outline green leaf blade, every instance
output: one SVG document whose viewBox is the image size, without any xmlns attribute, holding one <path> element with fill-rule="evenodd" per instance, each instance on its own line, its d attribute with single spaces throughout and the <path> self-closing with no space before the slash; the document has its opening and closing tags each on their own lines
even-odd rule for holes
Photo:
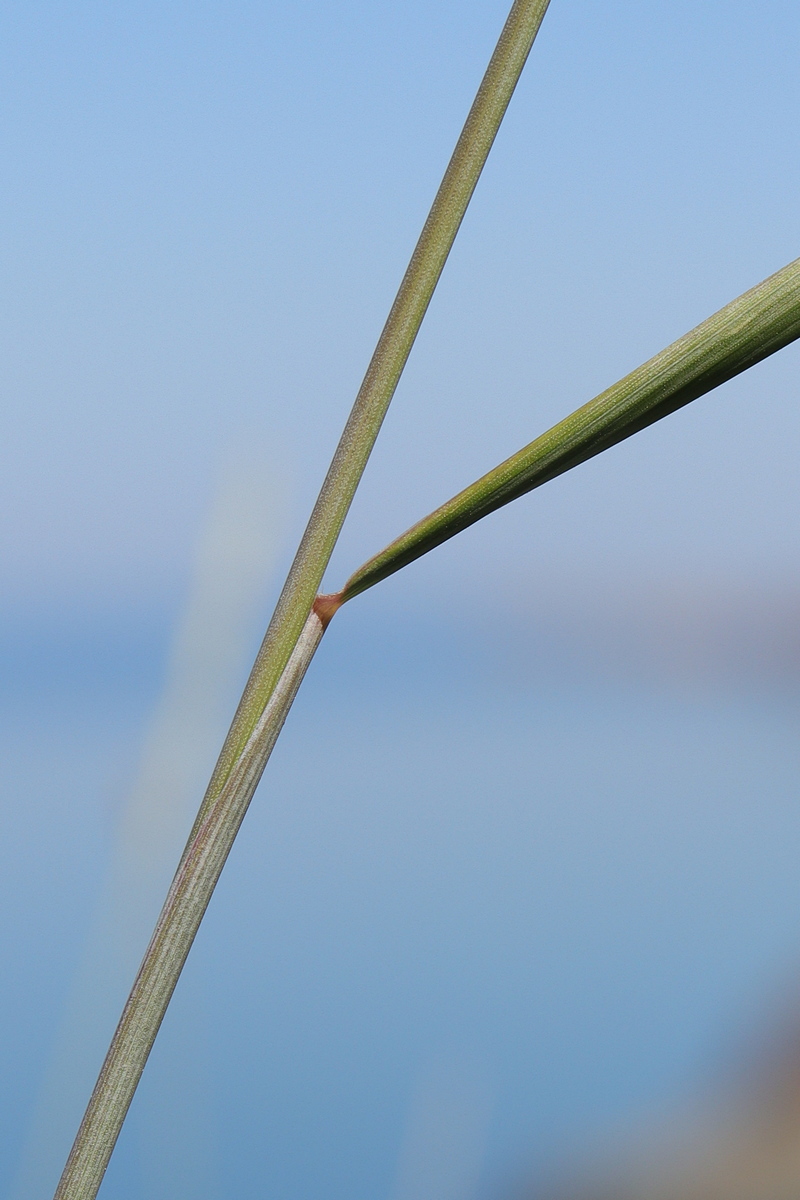
<svg viewBox="0 0 800 1200">
<path fill-rule="evenodd" d="M 369 588 L 494 511 L 709 392 L 800 337 L 800 259 L 796 260 L 735 300 L 576 411 L 411 527 L 355 572 L 338 595 L 342 603 Z"/>
</svg>

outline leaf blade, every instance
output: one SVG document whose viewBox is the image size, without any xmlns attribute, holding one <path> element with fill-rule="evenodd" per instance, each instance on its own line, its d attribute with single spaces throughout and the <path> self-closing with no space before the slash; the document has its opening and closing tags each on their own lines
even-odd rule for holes
<svg viewBox="0 0 800 1200">
<path fill-rule="evenodd" d="M 800 336 L 800 258 L 743 294 L 557 424 L 407 530 L 352 574 L 337 597 L 340 604 L 346 602 L 503 506 L 677 410 L 773 354 Z"/>
</svg>

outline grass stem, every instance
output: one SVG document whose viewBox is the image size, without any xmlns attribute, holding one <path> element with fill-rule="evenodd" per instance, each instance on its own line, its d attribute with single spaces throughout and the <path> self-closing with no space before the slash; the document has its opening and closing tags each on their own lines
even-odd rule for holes
<svg viewBox="0 0 800 1200">
<path fill-rule="evenodd" d="M 550 0 L 514 0 L 513 4 L 393 304 L 307 526 L 208 787 L 172 885 L 97 1082 L 57 1190 L 55 1200 L 94 1200 L 151 1048 L 192 943 L 255 788 L 328 619 L 311 610 L 326 566 L 435 288 Z"/>
</svg>

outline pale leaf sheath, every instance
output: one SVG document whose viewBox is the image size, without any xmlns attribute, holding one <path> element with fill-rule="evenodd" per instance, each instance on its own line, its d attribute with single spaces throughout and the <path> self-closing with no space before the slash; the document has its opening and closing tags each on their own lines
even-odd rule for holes
<svg viewBox="0 0 800 1200">
<path fill-rule="evenodd" d="M 197 828 L 174 878 L 146 954 L 135 981 L 56 1194 L 56 1200 L 74 1200 L 96 1194 L 141 1073 L 141 1064 L 146 1060 L 207 905 L 284 721 L 325 629 L 324 623 L 312 610 L 275 690 L 205 820 Z"/>
<path fill-rule="evenodd" d="M 497 509 L 680 408 L 787 345 L 800 335 L 800 258 L 751 289 L 559 423 L 410 528 L 354 573 L 336 598 L 340 604 L 357 595 Z"/>
</svg>

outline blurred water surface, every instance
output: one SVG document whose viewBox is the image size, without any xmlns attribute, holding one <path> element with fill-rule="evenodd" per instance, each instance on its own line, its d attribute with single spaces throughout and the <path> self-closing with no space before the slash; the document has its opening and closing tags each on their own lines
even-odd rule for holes
<svg viewBox="0 0 800 1200">
<path fill-rule="evenodd" d="M 579 644 L 513 612 L 420 618 L 399 610 L 383 629 L 377 605 L 354 606 L 331 627 L 257 794 L 175 996 L 103 1188 L 109 1200 L 188 1196 L 464 1197 L 492 1192 L 635 1115 L 680 1099 L 712 1076 L 792 984 L 800 955 L 800 908 L 797 720 L 800 694 L 788 673 L 695 672 L 658 670 L 642 651 L 638 670 L 616 652 L 587 666 Z M 161 689 L 168 620 L 67 629 L 27 624 L 3 650 L 3 903 L 4 1019 L 2 1189 L 10 1189 L 107 864 L 144 731 Z"/>
</svg>

